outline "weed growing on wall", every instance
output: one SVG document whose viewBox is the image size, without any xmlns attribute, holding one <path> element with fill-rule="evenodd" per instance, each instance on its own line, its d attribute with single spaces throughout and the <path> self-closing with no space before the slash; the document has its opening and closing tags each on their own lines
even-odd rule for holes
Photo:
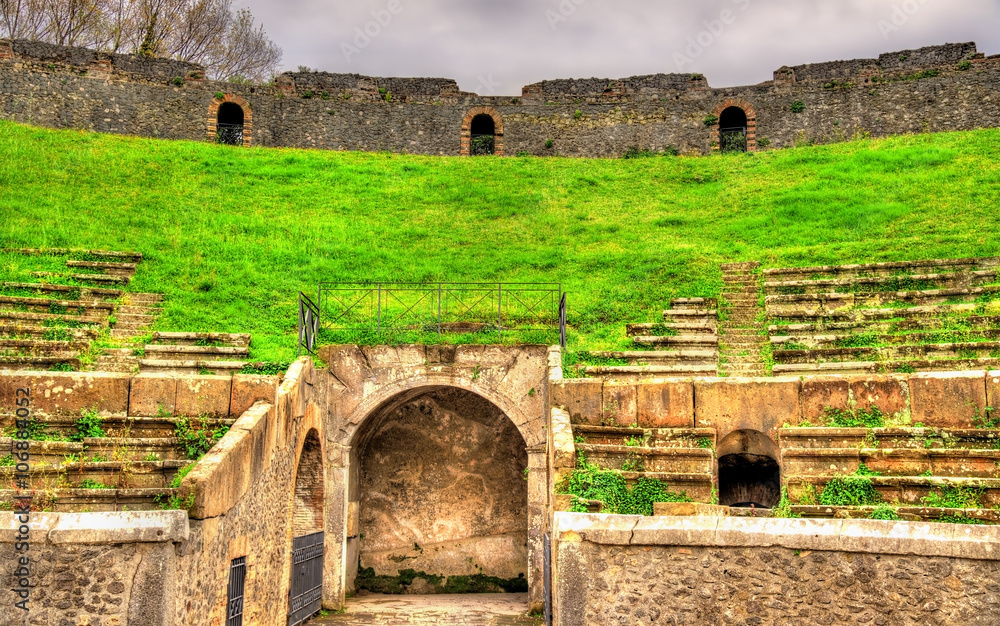
<svg viewBox="0 0 1000 626">
<path fill-rule="evenodd" d="M 581 455 L 577 467 L 559 488 L 559 493 L 573 495 L 578 498 L 571 509 L 575 512 L 587 512 L 587 506 L 579 500 L 600 500 L 604 505 L 603 512 L 612 514 L 641 515 L 649 516 L 653 514 L 653 504 L 657 502 L 692 502 L 685 492 L 672 492 L 666 483 L 657 479 L 639 478 L 630 490 L 624 476 L 620 471 L 602 469 L 590 463 Z"/>
<path fill-rule="evenodd" d="M 878 407 L 873 407 L 866 409 L 838 409 L 831 407 L 827 407 L 825 411 L 825 415 L 828 426 L 838 428 L 885 428 L 886 416 Z"/>
<path fill-rule="evenodd" d="M 944 485 L 939 488 L 939 493 L 932 492 L 922 499 L 923 504 L 928 507 L 937 508 L 968 509 L 982 508 L 981 500 L 984 494 L 985 488 L 979 488 Z"/>
<path fill-rule="evenodd" d="M 80 418 L 76 420 L 75 424 L 78 432 L 70 437 L 70 441 L 80 442 L 87 438 L 102 438 L 107 437 L 103 428 L 103 419 L 98 413 L 95 407 L 92 409 L 82 409 Z"/>
<path fill-rule="evenodd" d="M 827 483 L 820 495 L 820 505 L 825 506 L 871 506 L 881 503 L 881 496 L 875 488 L 870 477 L 864 476 L 848 476 L 844 477 L 835 477 Z"/>
<path fill-rule="evenodd" d="M 209 426 L 209 419 L 206 415 L 196 419 L 178 418 L 175 427 L 175 436 L 178 441 L 178 448 L 188 459 L 197 460 L 211 449 L 229 430 L 229 425 L 220 424 L 213 428 Z"/>
<path fill-rule="evenodd" d="M 788 496 L 787 488 L 783 487 L 781 491 L 781 498 L 777 506 L 772 509 L 772 517 L 781 518 L 798 518 L 802 516 L 793 512 L 791 508 L 792 504 Z"/>
<path fill-rule="evenodd" d="M 878 504 L 869 516 L 869 519 L 878 520 L 897 521 L 900 519 L 896 508 L 888 504 Z"/>
</svg>

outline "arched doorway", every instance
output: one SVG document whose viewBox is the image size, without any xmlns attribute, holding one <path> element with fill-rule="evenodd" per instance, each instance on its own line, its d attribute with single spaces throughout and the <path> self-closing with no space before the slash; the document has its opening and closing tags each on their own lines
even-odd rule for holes
<svg viewBox="0 0 1000 626">
<path fill-rule="evenodd" d="M 476 107 L 467 113 L 462 123 L 461 146 L 460 154 L 464 156 L 479 156 L 490 155 L 503 156 L 503 124 L 502 119 L 498 111 L 491 107 Z"/>
<path fill-rule="evenodd" d="M 470 156 L 483 156 L 495 154 L 495 124 L 492 116 L 481 114 L 473 118 L 471 126 Z"/>
<path fill-rule="evenodd" d="M 746 152 L 748 148 L 748 117 L 745 111 L 740 107 L 732 106 L 724 109 L 719 119 L 719 150 L 724 153 L 739 152 Z"/>
<path fill-rule="evenodd" d="M 245 116 L 243 108 L 239 105 L 233 102 L 224 102 L 219 106 L 216 124 L 216 142 L 222 144 L 242 146 L 244 143 L 244 132 Z"/>
<path fill-rule="evenodd" d="M 496 405 L 473 392 L 453 387 L 422 387 L 398 395 L 374 410 L 356 432 L 351 448 L 348 497 L 357 519 L 353 532 L 349 521 L 345 581 L 348 591 L 363 589 L 380 593 L 440 593 L 523 592 L 528 590 L 528 454 L 524 439 L 510 418 Z"/>
<path fill-rule="evenodd" d="M 780 467 L 778 461 L 780 454 L 778 447 L 770 438 L 758 431 L 742 430 L 730 433 L 717 446 L 719 489 L 719 505 L 745 508 L 749 507 L 771 509 L 780 502 Z"/>
<path fill-rule="evenodd" d="M 312 616 L 321 609 L 323 588 L 324 516 L 325 494 L 322 446 L 316 429 L 310 429 L 306 436 L 296 469 L 292 515 L 292 551 L 288 619 L 288 626 L 296 626 Z"/>
</svg>

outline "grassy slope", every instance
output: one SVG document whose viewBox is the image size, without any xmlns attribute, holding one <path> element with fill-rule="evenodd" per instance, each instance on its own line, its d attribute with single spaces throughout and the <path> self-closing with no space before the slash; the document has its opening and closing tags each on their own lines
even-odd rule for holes
<svg viewBox="0 0 1000 626">
<path fill-rule="evenodd" d="M 50 131 L 0 121 L 0 246 L 79 247 L 142 251 L 147 259 L 134 279 L 133 289 L 166 292 L 168 299 L 160 330 L 252 331 L 257 359 L 289 359 L 294 353 L 296 291 L 314 292 L 319 280 L 494 281 L 561 281 L 569 294 L 577 347 L 622 345 L 624 322 L 653 320 L 673 296 L 713 296 L 720 290 L 719 262 L 753 260 L 779 266 L 1000 254 L 998 199 L 1000 195 L 1000 130 L 913 136 L 727 157 L 588 160 L 550 158 L 449 158 L 273 149 L 238 149 L 201 143 L 148 140 L 70 131 Z M 0 274 L 13 275 L 30 268 L 23 257 L 0 256 Z"/>
</svg>

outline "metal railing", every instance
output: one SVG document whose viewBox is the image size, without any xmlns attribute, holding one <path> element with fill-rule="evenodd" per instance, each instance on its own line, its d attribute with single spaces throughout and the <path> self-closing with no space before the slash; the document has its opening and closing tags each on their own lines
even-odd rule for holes
<svg viewBox="0 0 1000 626">
<path fill-rule="evenodd" d="M 216 128 L 216 142 L 222 144 L 242 146 L 244 141 L 244 124 L 235 124 L 217 123 Z"/>
<path fill-rule="evenodd" d="M 440 336 L 444 333 L 496 333 L 498 339 L 511 335 L 558 330 L 561 344 L 565 345 L 566 321 L 566 296 L 559 283 L 337 283 L 323 282 L 318 287 L 316 316 L 323 321 L 318 327 L 325 331 L 355 333 L 372 333 L 381 338 L 405 332 L 434 333 Z M 304 295 L 300 299 L 300 319 L 301 314 Z M 304 336 L 300 330 L 300 342 Z"/>
<path fill-rule="evenodd" d="M 304 348 L 310 353 L 314 353 L 319 332 L 320 326 L 320 311 L 318 306 L 307 296 L 303 293 L 299 292 L 298 337 L 298 356 L 302 357 L 302 349 Z"/>
<path fill-rule="evenodd" d="M 746 152 L 748 149 L 748 132 L 746 127 L 736 127 L 734 128 L 721 128 L 719 132 L 720 134 L 720 151 L 724 153 L 729 152 Z"/>
</svg>

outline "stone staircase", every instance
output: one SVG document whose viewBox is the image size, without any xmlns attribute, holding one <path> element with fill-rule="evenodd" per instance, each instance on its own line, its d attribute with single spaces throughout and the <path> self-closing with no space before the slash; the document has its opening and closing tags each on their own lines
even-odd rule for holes
<svg viewBox="0 0 1000 626">
<path fill-rule="evenodd" d="M 889 427 L 885 428 L 784 428 L 779 433 L 784 478 L 793 513 L 805 517 L 869 518 L 876 503 L 822 505 L 821 500 L 824 489 L 836 478 L 855 476 L 854 480 L 869 481 L 879 500 L 893 507 L 900 519 L 915 521 L 977 520 L 988 523 L 1000 523 L 1000 431 L 995 429 L 912 427 Z"/>
<path fill-rule="evenodd" d="M 864 264 L 860 265 L 772 269 L 764 271 L 769 340 L 774 353 L 774 375 L 842 374 L 987 369 L 1000 367 L 1000 257 Z"/>
<path fill-rule="evenodd" d="M 707 376 L 715 376 L 718 355 L 717 312 L 715 299 L 686 298 L 672 300 L 670 309 L 663 312 L 663 322 L 654 324 L 629 324 L 626 330 L 638 350 L 632 351 L 592 352 L 595 357 L 612 362 L 622 362 L 618 365 L 589 366 L 584 371 L 591 376 L 599 376 L 615 380 L 638 380 L 652 378 L 669 378 Z"/>
<path fill-rule="evenodd" d="M 170 332 L 154 332 L 150 343 L 144 347 L 144 357 L 139 360 L 140 371 L 145 372 L 184 374 L 234 374 L 246 366 L 251 338 L 249 334 Z"/>
<path fill-rule="evenodd" d="M 758 274 L 760 263 L 751 263 L 722 264 L 723 291 L 721 295 L 719 328 L 720 332 L 719 361 L 718 371 L 720 376 L 749 377 L 769 376 L 762 352 L 767 340 L 764 334 L 763 310 L 759 303 L 760 290 Z"/>
<path fill-rule="evenodd" d="M 630 488 L 642 478 L 662 480 L 672 492 L 684 492 L 694 502 L 712 503 L 715 488 L 714 469 L 716 461 L 714 451 L 715 429 L 654 429 L 624 426 L 600 426 L 573 424 L 577 455 L 600 468 L 621 471 Z M 596 511 L 602 503 L 590 502 Z"/>
<path fill-rule="evenodd" d="M 126 289 L 143 257 L 138 253 L 96 250 L 38 249 L 4 249 L 4 253 L 34 257 L 65 258 L 66 271 L 32 271 L 22 274 L 45 282 L 33 282 L 23 279 L 0 282 L 0 367 L 26 370 L 93 369 L 108 371 L 133 372 L 139 366 L 131 348 L 111 348 L 98 352 L 91 347 L 95 340 L 125 341 L 142 333 L 154 320 L 159 311 L 156 306 L 163 298 L 157 294 L 128 293 Z"/>
<path fill-rule="evenodd" d="M 61 512 L 83 512 L 141 510 L 176 508 L 177 487 L 174 478 L 179 470 L 193 463 L 175 435 L 177 425 L 181 418 L 168 417 L 103 417 L 100 422 L 104 437 L 83 437 L 77 422 L 80 416 L 36 415 L 33 422 L 34 438 L 30 446 L 31 466 L 28 488 L 34 490 L 34 507 L 38 510 Z M 196 429 L 224 432 L 235 419 L 205 418 L 188 418 Z M 11 450 L 14 415 L 0 415 L 0 450 Z M 14 486 L 14 470 L 12 456 L 0 456 L 0 485 Z M 12 502 L 15 490 L 0 488 L 0 503 Z"/>
</svg>

